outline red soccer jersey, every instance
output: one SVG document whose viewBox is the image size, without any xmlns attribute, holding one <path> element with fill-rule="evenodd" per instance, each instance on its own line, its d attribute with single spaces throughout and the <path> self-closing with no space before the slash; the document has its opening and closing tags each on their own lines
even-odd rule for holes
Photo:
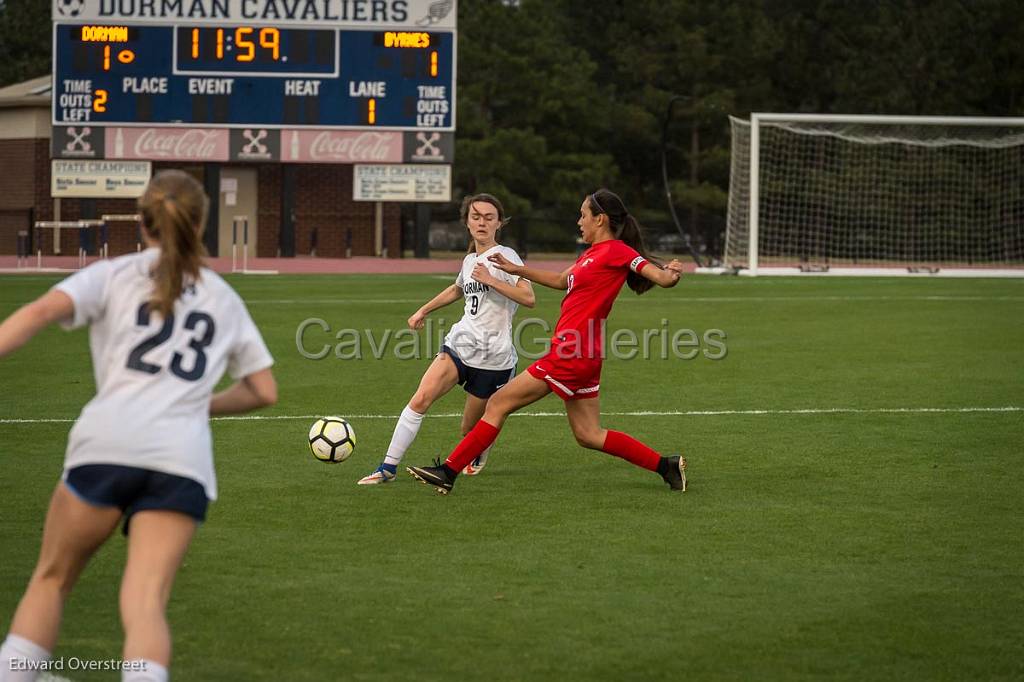
<svg viewBox="0 0 1024 682">
<path fill-rule="evenodd" d="M 568 277 L 568 289 L 561 305 L 561 314 L 555 330 L 552 346 L 563 357 L 602 358 L 603 327 L 612 306 L 630 270 L 638 273 L 649 262 L 635 250 L 620 240 L 608 240 L 591 246 L 576 262 Z"/>
</svg>

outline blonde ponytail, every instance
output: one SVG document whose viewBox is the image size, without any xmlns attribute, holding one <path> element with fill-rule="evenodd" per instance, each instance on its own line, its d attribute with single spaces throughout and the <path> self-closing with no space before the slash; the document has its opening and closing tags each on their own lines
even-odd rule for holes
<svg viewBox="0 0 1024 682">
<path fill-rule="evenodd" d="M 205 252 L 201 238 L 207 215 L 209 202 L 200 184 L 188 174 L 175 170 L 161 171 L 151 180 L 139 202 L 144 227 L 149 236 L 160 242 L 160 256 L 153 269 L 154 291 L 150 304 L 153 311 L 158 312 L 165 318 L 173 313 L 174 305 L 187 283 L 197 281 Z"/>
</svg>

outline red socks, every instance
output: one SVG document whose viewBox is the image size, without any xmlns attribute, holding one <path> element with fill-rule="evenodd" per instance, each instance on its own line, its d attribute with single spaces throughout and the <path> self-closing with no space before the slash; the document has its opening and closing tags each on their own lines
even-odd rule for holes
<svg viewBox="0 0 1024 682">
<path fill-rule="evenodd" d="M 500 430 L 481 419 L 458 445 L 445 461 L 445 465 L 457 473 L 495 442 Z M 609 430 L 602 451 L 626 460 L 633 464 L 652 471 L 657 471 L 661 456 L 655 451 L 625 433 Z"/>
<path fill-rule="evenodd" d="M 481 419 L 476 424 L 466 435 L 445 461 L 445 465 L 457 473 L 461 472 L 465 466 L 471 462 L 493 443 L 499 433 L 498 429 Z"/>
<path fill-rule="evenodd" d="M 624 433 L 608 429 L 605 442 L 602 451 L 629 461 L 633 464 L 652 471 L 657 471 L 661 457 L 658 453 L 639 441 Z"/>
</svg>

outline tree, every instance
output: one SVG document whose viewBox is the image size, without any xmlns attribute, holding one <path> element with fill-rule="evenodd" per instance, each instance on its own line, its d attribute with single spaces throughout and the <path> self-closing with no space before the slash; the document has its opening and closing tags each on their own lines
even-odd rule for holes
<svg viewBox="0 0 1024 682">
<path fill-rule="evenodd" d="M 608 116 L 600 106 L 601 98 L 593 93 L 594 64 L 565 32 L 565 23 L 556 6 L 542 0 L 525 0 L 516 6 L 496 0 L 465 3 L 460 7 L 460 25 L 456 185 L 465 191 L 496 191 L 507 199 L 511 213 L 526 213 L 536 206 L 576 210 L 583 190 L 611 182 L 618 173 L 607 145 L 610 128 Z"/>
<path fill-rule="evenodd" d="M 0 87 L 45 75 L 51 72 L 51 36 L 50 3 L 44 0 L 7 0 L 0 5 Z"/>
</svg>

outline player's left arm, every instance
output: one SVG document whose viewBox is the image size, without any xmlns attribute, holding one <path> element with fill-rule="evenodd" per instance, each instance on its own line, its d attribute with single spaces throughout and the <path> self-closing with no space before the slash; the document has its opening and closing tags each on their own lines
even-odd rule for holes
<svg viewBox="0 0 1024 682">
<path fill-rule="evenodd" d="M 492 275 L 484 264 L 478 262 L 471 275 L 472 279 L 487 286 L 520 305 L 531 308 L 535 306 L 535 295 L 530 281 L 521 276 L 515 285 L 505 282 Z"/>
<path fill-rule="evenodd" d="M 25 344 L 42 329 L 52 323 L 73 317 L 74 311 L 74 303 L 69 295 L 59 290 L 51 290 L 37 299 L 21 307 L 0 324 L 0 357 L 6 356 Z"/>
<path fill-rule="evenodd" d="M 639 274 L 649 280 L 661 287 L 666 288 L 674 287 L 678 282 L 684 268 L 678 259 L 674 259 L 662 267 L 650 261 L 646 261 L 643 267 L 639 270 Z"/>
</svg>

